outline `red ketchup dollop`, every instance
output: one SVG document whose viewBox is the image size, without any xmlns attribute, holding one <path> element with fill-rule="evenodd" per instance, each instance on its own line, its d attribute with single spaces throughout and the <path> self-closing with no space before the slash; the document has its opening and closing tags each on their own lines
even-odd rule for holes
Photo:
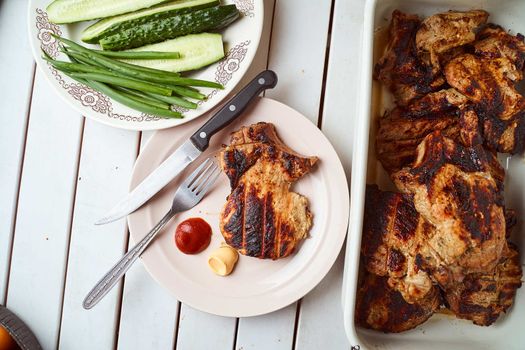
<svg viewBox="0 0 525 350">
<path fill-rule="evenodd" d="M 191 218 L 181 222 L 176 228 L 175 237 L 175 241 L 176 245 L 180 251 L 186 254 L 195 254 L 201 252 L 210 244 L 212 232 L 210 225 L 204 220 L 200 218 Z"/>
</svg>

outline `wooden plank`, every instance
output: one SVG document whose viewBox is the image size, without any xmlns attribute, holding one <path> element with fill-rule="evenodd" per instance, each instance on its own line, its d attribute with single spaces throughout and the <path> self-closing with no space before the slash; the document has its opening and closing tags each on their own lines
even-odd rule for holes
<svg viewBox="0 0 525 350">
<path fill-rule="evenodd" d="M 301 112 L 316 124 L 318 119 L 320 98 L 322 90 L 323 71 L 330 14 L 330 2 L 317 2 L 304 7 L 304 2 L 297 0 L 276 1 L 275 7 L 268 68 L 276 71 L 279 77 L 279 83 L 275 89 L 267 91 L 265 96 L 273 98 L 290 106 Z M 293 337 L 297 308 L 297 302 L 285 308 L 267 315 L 239 320 L 239 324 L 236 349 L 291 349 L 293 345 Z M 315 18 L 315 21 L 305 21 L 305 18 Z"/>
<path fill-rule="evenodd" d="M 126 274 L 124 287 L 118 344 L 118 349 L 173 349 L 177 324 L 177 316 L 179 308 L 179 303 L 170 293 L 155 282 L 146 271 L 142 263 L 137 262 Z"/>
<path fill-rule="evenodd" d="M 56 349 L 59 330 L 71 219 L 78 165 L 78 160 L 83 120 L 80 115 L 59 98 L 41 73 L 37 71 L 32 101 L 20 190 L 7 299 L 7 306 L 25 320 L 32 329 L 45 349 Z"/>
<path fill-rule="evenodd" d="M 0 50 L 0 75 L 2 79 L 2 103 L 0 111 L 2 126 L 0 130 L 0 149 L 4 150 L 0 157 L 0 203 L 0 261 L 0 303 L 5 303 L 7 280 L 11 253 L 12 237 L 16 213 L 16 208 L 23 151 L 24 149 L 29 107 L 34 73 L 34 65 L 27 37 L 26 27 L 25 16 L 28 3 L 20 1 L 2 1 L 0 5 L 0 39 L 1 47 L 10 49 Z"/>
<path fill-rule="evenodd" d="M 331 36 L 330 52 L 328 62 L 326 86 L 324 98 L 322 131 L 332 142 L 343 164 L 348 178 L 350 177 L 353 142 L 353 129 L 354 119 L 358 110 L 359 103 L 357 99 L 359 84 L 355 83 L 360 80 L 360 57 L 362 30 L 362 19 L 364 8 L 364 2 L 356 0 L 335 0 L 334 13 Z"/>
<path fill-rule="evenodd" d="M 91 310 L 87 311 L 82 308 L 82 301 L 95 284 L 124 253 L 127 242 L 127 227 L 125 219 L 110 224 L 97 226 L 93 223 L 107 212 L 108 203 L 115 203 L 127 193 L 132 168 L 137 154 L 139 133 L 113 128 L 91 120 L 86 120 L 82 145 L 70 245 L 59 346 L 64 349 L 111 349 L 116 341 L 118 321 L 121 299 L 121 287 L 117 286 L 96 306 Z"/>
<path fill-rule="evenodd" d="M 282 350 L 290 350 L 292 347 L 294 336 L 295 320 L 297 303 L 294 304 L 272 313 L 265 315 L 255 317 L 243 318 L 239 319 L 237 342 L 236 349 L 241 350 L 263 349 Z"/>
<path fill-rule="evenodd" d="M 295 349 L 300 350 L 334 349 L 348 349 L 348 342 L 346 338 L 343 321 L 343 313 L 341 305 L 341 287 L 343 274 L 344 254 L 343 250 L 331 270 L 319 285 L 302 299 L 297 330 Z"/>
<path fill-rule="evenodd" d="M 275 70 L 279 77 L 279 82 L 276 88 L 267 92 L 266 96 L 285 103 L 302 113 L 315 123 L 317 122 L 321 93 L 321 84 L 323 77 L 331 1 L 317 1 L 309 3 L 306 7 L 304 0 L 282 0 L 276 2 L 269 61 L 269 68 Z"/>
<path fill-rule="evenodd" d="M 205 350 L 209 349 L 218 350 L 231 350 L 234 345 L 236 322 L 235 318 L 217 316 L 196 310 L 182 303 L 179 323 L 176 350 Z"/>
<path fill-rule="evenodd" d="M 355 0 L 335 0 L 327 73 L 327 78 L 324 98 L 322 128 L 323 132 L 332 142 L 344 166 L 347 176 L 350 176 L 353 145 L 353 119 L 356 114 L 359 102 L 356 98 L 358 94 L 358 84 L 349 83 L 349 81 L 359 81 L 360 72 L 359 55 L 361 43 L 362 31 L 361 25 L 364 2 Z M 331 270 L 318 287 L 303 299 L 297 331 L 296 348 L 300 350 L 324 348 L 335 349 L 347 349 L 349 345 L 344 331 L 341 302 L 341 294 L 344 259 L 344 249 Z"/>
<path fill-rule="evenodd" d="M 155 282 L 147 272 L 141 262 L 137 262 L 126 274 L 123 293 L 118 341 L 118 349 L 173 349 L 177 324 L 177 317 L 179 310 L 179 303 L 170 293 Z M 140 149 L 142 149 L 154 132 L 142 132 Z M 130 241 L 129 246 L 135 243 Z"/>
</svg>

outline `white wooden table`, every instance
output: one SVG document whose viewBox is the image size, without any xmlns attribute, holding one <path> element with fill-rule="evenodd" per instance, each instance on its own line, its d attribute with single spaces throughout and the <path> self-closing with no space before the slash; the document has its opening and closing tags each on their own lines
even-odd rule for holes
<svg viewBox="0 0 525 350">
<path fill-rule="evenodd" d="M 22 0 L 1 0 L 0 5 L 0 119 L 0 301 L 21 317 L 35 332 L 44 349 L 270 349 L 349 349 L 344 332 L 341 305 L 341 288 L 344 257 L 342 253 L 322 283 L 301 300 L 279 311 L 259 317 L 235 319 L 209 315 L 180 303 L 152 280 L 140 263 L 136 264 L 121 283 L 94 309 L 85 312 L 81 305 L 83 298 L 98 279 L 127 249 L 129 242 L 125 220 L 103 226 L 93 226 L 94 222 L 126 193 L 135 159 L 151 133 L 119 130 L 86 119 L 61 100 L 35 66 L 28 43 L 26 18 L 27 2 Z M 304 114 L 320 127 L 333 143 L 350 175 L 352 140 L 352 123 L 357 105 L 358 63 L 363 3 L 359 0 L 265 0 L 265 28 L 259 51 L 245 82 L 266 67 L 279 73 L 279 85 L 265 95 L 289 105 Z"/>
</svg>

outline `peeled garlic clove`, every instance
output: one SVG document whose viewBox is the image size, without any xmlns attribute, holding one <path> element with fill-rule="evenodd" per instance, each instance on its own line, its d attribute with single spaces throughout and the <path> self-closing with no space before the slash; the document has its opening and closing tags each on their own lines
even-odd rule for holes
<svg viewBox="0 0 525 350">
<path fill-rule="evenodd" d="M 229 275 L 232 271 L 235 265 L 238 260 L 239 255 L 237 251 L 233 248 L 227 245 L 222 245 L 212 253 L 208 259 L 208 264 L 211 270 L 216 274 L 221 276 L 225 276 Z"/>
</svg>

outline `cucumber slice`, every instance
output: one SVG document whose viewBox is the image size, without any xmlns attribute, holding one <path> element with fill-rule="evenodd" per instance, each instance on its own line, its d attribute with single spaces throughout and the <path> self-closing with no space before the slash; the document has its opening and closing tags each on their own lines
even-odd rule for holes
<svg viewBox="0 0 525 350">
<path fill-rule="evenodd" d="M 170 0 L 54 0 L 46 9 L 50 21 L 59 24 L 70 23 L 113 16 L 146 8 L 165 2 Z"/>
<path fill-rule="evenodd" d="M 239 17 L 239 12 L 234 4 L 233 5 L 218 6 L 202 9 L 147 22 L 142 24 L 103 38 L 99 42 L 103 49 L 108 50 L 120 50 L 129 49 L 163 41 L 185 35 L 189 34 L 200 33 L 225 27 L 234 21 Z"/>
<path fill-rule="evenodd" d="M 208 7 L 216 6 L 220 4 L 220 0 L 179 0 L 130 13 L 104 19 L 99 21 L 85 29 L 82 33 L 81 40 L 88 43 L 97 43 L 101 38 L 142 24 L 147 21 L 156 20 L 170 16 Z"/>
<path fill-rule="evenodd" d="M 134 49 L 128 51 L 175 51 L 180 53 L 181 58 L 177 59 L 134 60 L 122 60 L 122 61 L 146 67 L 174 72 L 180 72 L 198 69 L 216 62 L 224 57 L 224 46 L 222 40 L 222 35 L 213 33 L 202 33 L 200 34 L 194 34 L 181 37 L 163 42 Z"/>
</svg>

